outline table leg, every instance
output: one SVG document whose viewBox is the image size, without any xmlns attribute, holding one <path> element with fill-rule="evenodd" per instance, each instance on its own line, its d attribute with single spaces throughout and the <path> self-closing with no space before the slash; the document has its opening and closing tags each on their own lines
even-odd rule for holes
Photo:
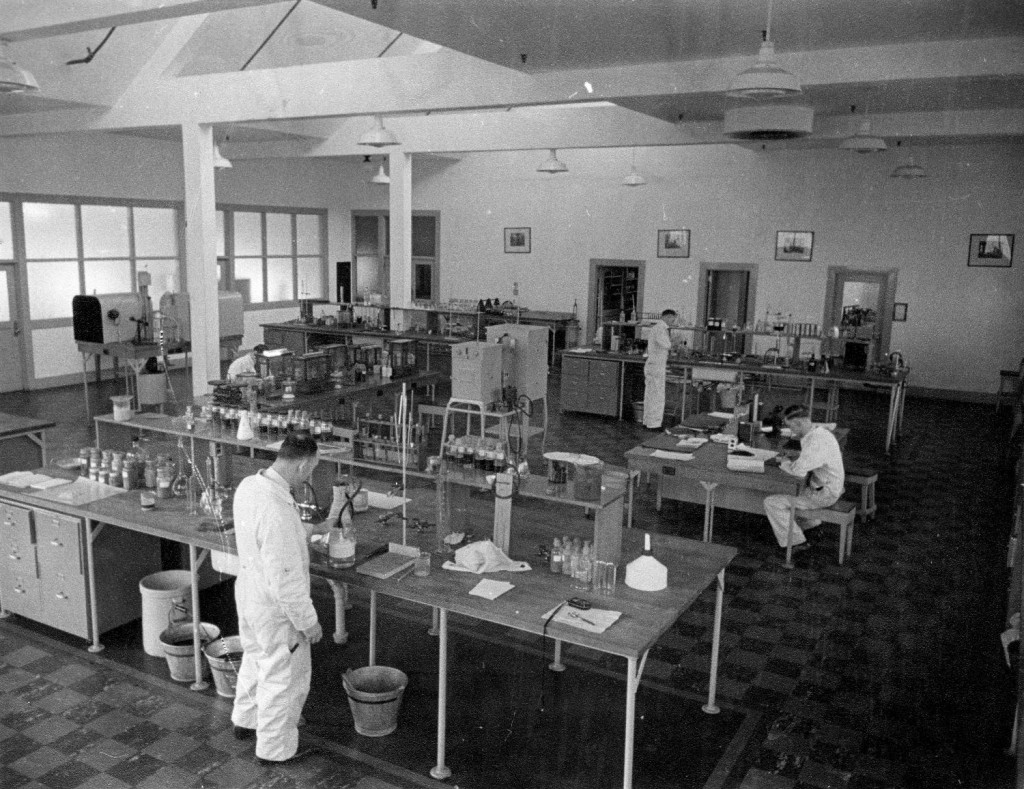
<svg viewBox="0 0 1024 789">
<path fill-rule="evenodd" d="M 89 597 L 92 637 L 92 643 L 88 648 L 88 652 L 97 653 L 105 648 L 99 641 L 99 625 L 95 576 L 95 567 L 93 541 L 103 529 L 103 524 L 95 524 L 97 528 L 93 530 L 94 521 L 87 518 L 85 522 L 86 532 L 85 536 L 87 581 L 89 590 Z"/>
<path fill-rule="evenodd" d="M 439 609 L 436 607 L 432 607 L 432 619 L 431 626 L 428 630 L 428 635 L 436 637 L 440 634 L 439 625 Z"/>
<path fill-rule="evenodd" d="M 88 422 L 91 419 L 88 384 L 88 354 L 82 352 L 83 376 L 83 387 L 85 406 L 86 418 Z"/>
<path fill-rule="evenodd" d="M 542 397 L 544 410 L 543 417 L 543 422 L 542 445 L 541 447 L 542 453 L 546 452 L 546 442 L 548 434 L 548 412 L 547 399 L 546 394 Z"/>
<path fill-rule="evenodd" d="M 632 529 L 633 525 L 634 486 L 639 480 L 639 473 L 630 469 L 627 473 L 627 529 Z"/>
<path fill-rule="evenodd" d="M 899 384 L 898 405 L 896 431 L 897 435 L 902 433 L 905 399 L 907 387 L 905 380 Z"/>
<path fill-rule="evenodd" d="M 553 671 L 558 672 L 563 672 L 565 669 L 565 665 L 561 662 L 562 642 L 560 639 L 555 639 L 554 654 L 552 663 L 549 664 L 548 668 Z"/>
<path fill-rule="evenodd" d="M 713 538 L 713 525 L 715 501 L 715 491 L 719 483 L 700 481 L 700 485 L 704 488 L 706 492 L 703 539 L 704 542 L 712 542 Z"/>
<path fill-rule="evenodd" d="M 631 789 L 633 782 L 633 767 L 635 728 L 635 712 L 636 694 L 649 651 L 645 651 L 639 663 L 636 658 L 631 657 L 627 658 L 627 668 L 625 710 L 624 756 L 623 775 L 623 789 Z"/>
<path fill-rule="evenodd" d="M 445 764 L 446 734 L 447 681 L 448 645 L 447 610 L 440 608 L 439 615 L 438 699 L 437 738 L 437 763 L 430 771 L 430 776 L 438 780 L 443 780 L 451 776 L 451 769 Z"/>
<path fill-rule="evenodd" d="M 347 596 L 347 585 L 332 579 L 326 579 L 333 592 L 335 607 L 335 631 L 333 635 L 333 639 L 336 644 L 343 644 L 347 643 L 348 635 L 346 628 L 345 603 Z"/>
<path fill-rule="evenodd" d="M 26 432 L 23 435 L 40 448 L 40 453 L 41 461 L 40 466 L 44 468 L 47 464 L 46 439 L 44 430 L 33 432 Z"/>
<path fill-rule="evenodd" d="M 625 363 L 619 362 L 620 373 L 619 380 L 619 402 L 618 417 L 619 421 L 623 421 L 624 397 Z"/>
<path fill-rule="evenodd" d="M 195 545 L 189 544 L 189 557 L 191 581 L 192 613 L 195 680 L 189 688 L 194 691 L 205 690 L 209 685 L 203 678 L 203 662 L 201 630 L 201 619 L 199 601 L 199 583 L 198 572 L 207 552 L 200 556 Z"/>
<path fill-rule="evenodd" d="M 723 569 L 717 575 L 716 601 L 710 669 L 708 699 L 707 704 L 701 708 L 708 714 L 717 714 L 720 710 L 716 703 L 717 676 L 719 657 L 722 613 L 724 600 L 725 570 Z"/>
<path fill-rule="evenodd" d="M 657 476 L 656 497 L 656 511 L 660 512 L 662 507 L 663 493 L 663 474 L 659 473 Z"/>
<path fill-rule="evenodd" d="M 370 611 L 369 634 L 369 648 L 368 665 L 372 666 L 376 664 L 376 643 L 377 595 L 376 591 L 370 590 Z"/>
<path fill-rule="evenodd" d="M 886 454 L 890 451 L 896 428 L 896 415 L 898 395 L 897 393 L 898 385 L 893 385 L 890 389 L 890 396 L 885 447 Z"/>
</svg>

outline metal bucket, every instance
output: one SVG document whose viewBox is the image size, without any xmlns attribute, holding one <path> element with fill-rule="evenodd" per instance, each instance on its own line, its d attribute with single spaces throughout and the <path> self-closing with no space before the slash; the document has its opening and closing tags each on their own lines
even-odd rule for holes
<svg viewBox="0 0 1024 789">
<path fill-rule="evenodd" d="M 401 699 L 408 682 L 407 674 L 397 669 L 383 666 L 369 666 L 353 670 L 346 671 L 342 679 L 352 713 L 357 734 L 372 737 L 385 736 L 395 731 Z"/>
</svg>

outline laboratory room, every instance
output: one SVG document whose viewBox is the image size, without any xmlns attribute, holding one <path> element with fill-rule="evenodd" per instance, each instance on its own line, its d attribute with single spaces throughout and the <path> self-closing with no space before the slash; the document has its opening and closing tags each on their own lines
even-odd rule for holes
<svg viewBox="0 0 1024 789">
<path fill-rule="evenodd" d="M 1024 261 L 1015 239 L 1024 236 L 1024 4 L 943 0 L 785 0 L 562 3 L 364 0 L 0 0 L 0 786 L 60 789 L 322 787 L 357 789 L 917 789 L 1024 787 L 1020 616 L 1024 594 Z"/>
</svg>

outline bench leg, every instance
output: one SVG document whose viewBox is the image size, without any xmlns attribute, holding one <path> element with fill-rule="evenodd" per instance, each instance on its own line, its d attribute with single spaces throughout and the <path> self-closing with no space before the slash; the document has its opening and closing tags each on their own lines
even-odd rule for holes
<svg viewBox="0 0 1024 789">
<path fill-rule="evenodd" d="M 855 521 L 849 524 L 846 535 L 846 548 L 845 553 L 847 557 L 852 554 L 852 548 L 855 524 Z"/>
<path fill-rule="evenodd" d="M 838 545 L 838 564 L 841 565 L 843 564 L 846 545 L 848 534 L 847 532 L 848 528 L 847 524 L 841 522 Z"/>
<path fill-rule="evenodd" d="M 788 569 L 793 569 L 794 565 L 792 561 L 792 540 L 793 530 L 795 526 L 795 509 L 791 507 L 789 514 L 789 520 L 787 536 L 785 564 L 783 565 Z"/>
</svg>

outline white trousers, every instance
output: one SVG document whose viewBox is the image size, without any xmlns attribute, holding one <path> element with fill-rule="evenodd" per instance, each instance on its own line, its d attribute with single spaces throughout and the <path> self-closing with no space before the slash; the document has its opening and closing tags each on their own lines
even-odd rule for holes
<svg viewBox="0 0 1024 789">
<path fill-rule="evenodd" d="M 805 486 L 799 495 L 776 494 L 766 497 L 763 504 L 764 510 L 780 547 L 786 547 L 789 528 L 791 507 L 797 511 L 829 507 L 839 499 L 825 490 L 815 491 Z M 798 545 L 807 541 L 798 521 L 793 525 L 791 545 Z"/>
<path fill-rule="evenodd" d="M 298 748 L 298 722 L 310 688 L 311 676 L 311 650 L 309 642 L 288 625 L 272 635 L 280 636 L 283 629 L 291 632 L 284 638 L 268 638 L 268 633 L 259 633 L 246 616 L 239 614 L 239 626 L 243 657 L 238 676 L 232 719 L 234 725 L 256 730 L 257 741 L 255 752 L 257 757 L 273 761 L 283 761 L 295 755 Z"/>
<path fill-rule="evenodd" d="M 664 367 L 657 371 L 650 371 L 645 368 L 645 388 L 643 422 L 646 428 L 657 428 L 662 426 L 665 407 L 666 374 Z"/>
</svg>

